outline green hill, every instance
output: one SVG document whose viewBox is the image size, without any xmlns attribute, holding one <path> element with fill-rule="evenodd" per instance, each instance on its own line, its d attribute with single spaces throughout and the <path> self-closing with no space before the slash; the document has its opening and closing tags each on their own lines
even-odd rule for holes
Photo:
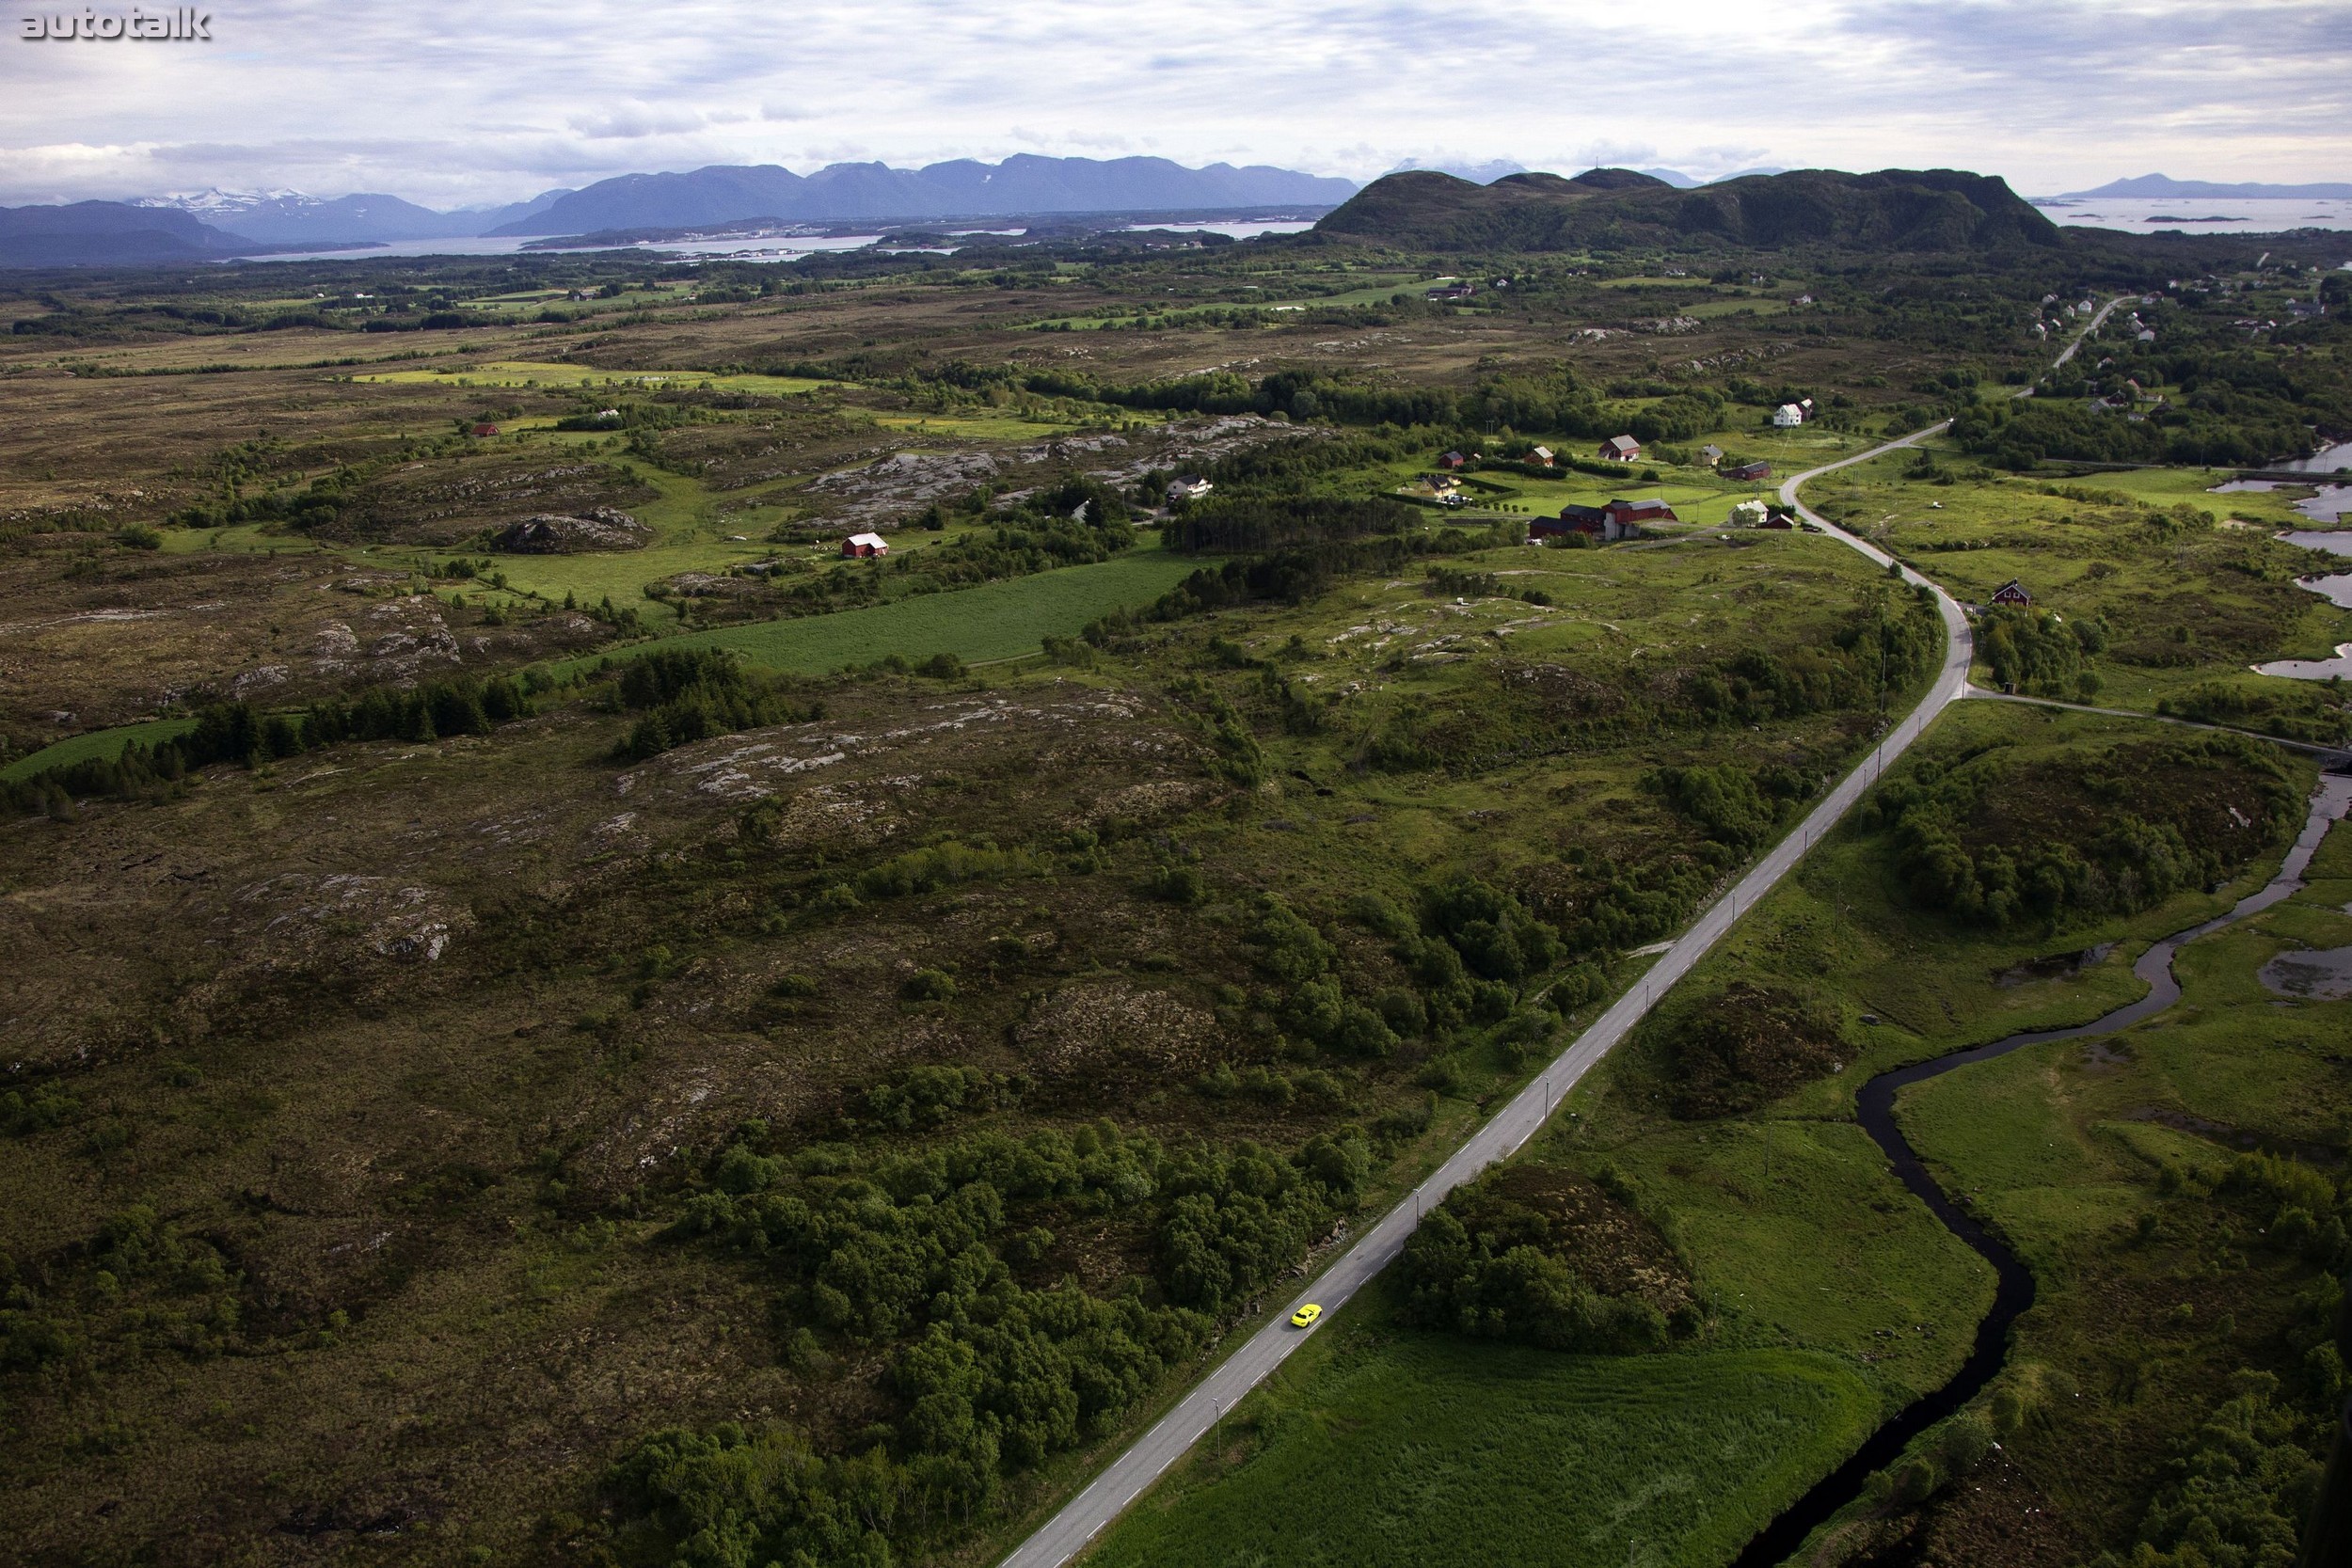
<svg viewBox="0 0 2352 1568">
<path fill-rule="evenodd" d="M 1605 245 L 1720 242 L 1728 248 L 1777 248 L 1809 245 L 1865 251 L 1957 251 L 2061 244 L 2058 228 L 1996 177 L 1954 170 L 1889 170 L 1859 175 L 1819 169 L 1744 178 L 1684 191 L 1628 169 L 1596 169 L 1569 180 L 1551 174 L 1518 174 L 1484 186 L 1434 171 L 1405 171 L 1378 180 L 1318 222 L 1315 232 L 1429 250 L 1495 249 L 1558 250 Z"/>
</svg>

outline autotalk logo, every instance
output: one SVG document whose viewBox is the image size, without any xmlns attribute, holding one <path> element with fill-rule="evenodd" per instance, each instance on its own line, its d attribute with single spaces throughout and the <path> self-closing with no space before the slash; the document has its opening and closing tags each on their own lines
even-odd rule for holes
<svg viewBox="0 0 2352 1568">
<path fill-rule="evenodd" d="M 117 40 L 125 39 L 151 41 L 211 41 L 211 15 L 190 6 L 159 12 L 137 8 L 127 14 L 102 14 L 93 9 L 65 13 L 23 17 L 20 37 L 26 41 Z"/>
</svg>

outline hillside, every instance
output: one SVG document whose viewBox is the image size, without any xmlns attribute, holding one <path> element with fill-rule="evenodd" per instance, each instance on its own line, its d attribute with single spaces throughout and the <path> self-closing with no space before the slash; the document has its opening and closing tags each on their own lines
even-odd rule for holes
<svg viewBox="0 0 2352 1568">
<path fill-rule="evenodd" d="M 259 247 L 183 212 L 137 207 L 119 202 L 87 201 L 66 205 L 0 208 L 0 267 L 25 267 L 159 263 L 215 258 L 251 251 Z"/>
<path fill-rule="evenodd" d="M 1429 170 L 1393 174 L 1376 182 L 1321 220 L 1315 232 L 1366 239 L 1420 249 L 1571 249 L 1600 244 L 1649 244 L 1713 239 L 1729 245 L 1773 248 L 1808 244 L 1871 251 L 1980 249 L 2060 244 L 2057 228 L 1998 179 L 1956 170 L 1892 170 L 1858 175 L 1818 169 L 1737 179 L 1688 191 L 1628 169 L 1595 169 L 1573 178 L 1521 173 L 1482 187 Z"/>
</svg>

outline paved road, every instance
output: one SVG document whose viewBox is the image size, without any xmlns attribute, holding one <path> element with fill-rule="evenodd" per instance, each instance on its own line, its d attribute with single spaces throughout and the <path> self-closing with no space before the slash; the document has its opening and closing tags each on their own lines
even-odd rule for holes
<svg viewBox="0 0 2352 1568">
<path fill-rule="evenodd" d="M 1645 975 L 1398 1206 L 1384 1215 L 1271 1323 L 1258 1331 L 1005 1560 L 1005 1568 L 1059 1568 L 1209 1431 L 1210 1425 L 1284 1360 L 1306 1338 L 1284 1322 L 1295 1306 L 1311 1299 L 1333 1313 L 1393 1259 L 1419 1221 L 1418 1214 L 1491 1164 L 1513 1153 L 1544 1124 L 1552 1107 L 1829 830 L 1942 710 L 1964 693 L 1972 652 L 1969 626 L 1956 603 L 1936 590 L 1949 637 L 1946 661 L 1928 698 L 1810 813 L 1797 831 L 1770 851 L 1663 952 Z M 1793 500 L 1799 486 L 1815 476 L 1910 445 L 1940 425 L 1788 480 L 1782 493 L 1825 532 L 1884 565 L 1883 552 L 1815 516 Z M 1907 581 L 1925 582 L 1906 570 Z"/>
<path fill-rule="evenodd" d="M 1902 580 L 1931 590 L 1948 632 L 1946 660 L 1928 696 L 1802 822 L 1664 950 L 1654 966 L 1415 1191 L 1365 1231 L 1325 1273 L 1205 1377 L 1089 1485 L 1003 1560 L 1003 1568 L 1060 1568 L 1208 1432 L 1212 1424 L 1278 1367 L 1307 1338 L 1285 1322 L 1296 1305 L 1314 1300 L 1331 1315 L 1397 1257 L 1422 1212 L 1489 1164 L 1517 1151 L 1548 1119 L 1551 1109 L 1742 916 L 1776 884 L 1948 705 L 1968 695 L 1973 640 L 1965 614 L 1942 588 L 1904 567 Z M 1885 552 L 1820 518 L 1797 499 L 1802 485 L 1817 477 L 1909 446 L 1947 427 L 1942 422 L 1848 458 L 1794 475 L 1782 485 L 1782 499 L 1815 527 L 1883 566 L 1893 563 Z M 2055 362 L 2062 364 L 2116 306 L 2112 301 L 2083 327 Z"/>
</svg>

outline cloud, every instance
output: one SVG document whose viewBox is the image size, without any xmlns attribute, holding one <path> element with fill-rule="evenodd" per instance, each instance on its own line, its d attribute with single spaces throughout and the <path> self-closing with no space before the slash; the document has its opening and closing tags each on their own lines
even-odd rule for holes
<svg viewBox="0 0 2352 1568">
<path fill-rule="evenodd" d="M 598 115 L 574 117 L 566 122 L 571 129 L 591 139 L 638 139 L 655 135 L 681 134 L 700 130 L 706 119 L 698 113 L 665 112 L 641 105 L 620 107 Z"/>
<path fill-rule="evenodd" d="M 1408 159 L 1485 162 L 1502 147 L 1532 166 L 1571 172 L 1598 161 L 1717 174 L 1746 166 L 1966 166 L 2006 175 L 2025 191 L 2065 190 L 2157 167 L 2182 178 L 2344 179 L 2352 111 L 2352 7 L 2307 0 L 2253 0 L 2225 8 L 2169 0 L 1835 0 L 1797 8 L 1736 0 L 1661 0 L 1631 9 L 1586 0 L 1031 0 L 1018 8 L 976 8 L 958 0 L 818 0 L 755 8 L 732 0 L 518 0 L 332 6 L 324 0 L 246 0 L 215 18 L 213 46 L 34 45 L 0 39 L 0 200 L 147 194 L 160 183 L 388 191 L 439 205 L 501 200 L 618 173 L 720 162 L 816 164 L 842 156 L 914 164 L 1020 150 L 1274 164 L 1366 179 Z"/>
</svg>

